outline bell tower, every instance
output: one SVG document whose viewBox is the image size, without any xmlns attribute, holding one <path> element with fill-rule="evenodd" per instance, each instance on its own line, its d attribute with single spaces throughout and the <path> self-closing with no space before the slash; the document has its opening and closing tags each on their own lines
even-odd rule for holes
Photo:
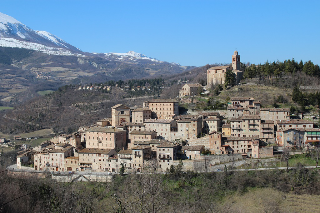
<svg viewBox="0 0 320 213">
<path fill-rule="evenodd" d="M 240 55 L 238 55 L 238 51 L 235 51 L 233 55 L 232 56 L 232 66 L 233 70 L 240 70 Z"/>
</svg>

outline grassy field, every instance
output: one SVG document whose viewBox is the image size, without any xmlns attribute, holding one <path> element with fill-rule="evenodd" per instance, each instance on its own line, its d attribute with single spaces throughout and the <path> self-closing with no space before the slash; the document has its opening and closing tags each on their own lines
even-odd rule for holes
<svg viewBox="0 0 320 213">
<path fill-rule="evenodd" d="M 272 105 L 274 101 L 274 99 L 281 95 L 283 96 L 285 100 L 289 103 L 283 105 L 285 106 L 289 106 L 292 101 L 291 100 L 292 89 L 285 89 L 276 87 L 260 85 L 249 85 L 245 84 L 243 85 L 235 86 L 230 89 L 221 91 L 221 94 L 218 96 L 221 101 L 225 101 L 229 96 L 229 98 L 236 97 L 254 97 L 256 101 L 257 100 L 261 101 L 261 105 L 264 107 L 273 107 Z"/>
<path fill-rule="evenodd" d="M 20 135 L 22 138 L 37 137 L 42 137 L 47 136 L 51 134 L 53 134 L 53 133 L 52 129 L 43 129 L 41 130 L 35 131 L 33 132 L 20 134 Z"/>
<path fill-rule="evenodd" d="M 51 139 L 53 137 L 44 137 L 46 138 L 41 138 L 35 139 L 24 141 L 15 141 L 16 143 L 14 144 L 18 145 L 27 144 L 32 146 L 33 147 L 40 145 L 41 143 Z"/>
<path fill-rule="evenodd" d="M 221 212 L 247 212 L 249 213 L 262 212 L 320 212 L 320 206 L 318 203 L 320 196 L 318 195 L 298 195 L 290 193 L 286 193 L 280 192 L 274 189 L 268 188 L 262 189 L 251 189 L 247 192 L 243 194 L 236 193 L 233 195 L 225 198 L 222 203 L 220 207 Z"/>
<path fill-rule="evenodd" d="M 0 111 L 3 110 L 14 109 L 14 107 L 2 106 L 0 106 Z"/>
<path fill-rule="evenodd" d="M 305 156 L 304 154 L 300 154 L 298 155 L 294 155 L 290 156 L 289 163 L 289 167 L 294 167 L 298 165 L 299 163 L 305 166 L 316 166 L 316 162 L 313 158 Z M 275 165 L 278 167 L 278 166 L 282 166 L 282 167 L 286 166 L 286 162 L 282 161 L 283 162 L 279 162 Z"/>
<path fill-rule="evenodd" d="M 37 93 L 42 96 L 53 93 L 55 91 L 53 90 L 45 90 L 43 91 L 38 91 Z"/>
</svg>

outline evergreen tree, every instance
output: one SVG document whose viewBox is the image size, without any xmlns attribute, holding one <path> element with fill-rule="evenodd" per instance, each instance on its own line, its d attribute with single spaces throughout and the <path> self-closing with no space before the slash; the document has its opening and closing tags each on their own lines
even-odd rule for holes
<svg viewBox="0 0 320 213">
<path fill-rule="evenodd" d="M 234 86 L 236 83 L 236 77 L 235 73 L 231 72 L 233 71 L 229 69 L 227 69 L 225 76 L 225 83 L 224 85 L 226 89 L 229 86 Z"/>
</svg>

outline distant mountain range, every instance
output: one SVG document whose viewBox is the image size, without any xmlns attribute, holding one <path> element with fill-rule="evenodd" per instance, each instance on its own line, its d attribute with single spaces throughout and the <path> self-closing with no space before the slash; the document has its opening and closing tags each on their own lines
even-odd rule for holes
<svg viewBox="0 0 320 213">
<path fill-rule="evenodd" d="M 48 32 L 44 31 L 37 31 L 30 28 L 14 18 L 0 12 L 0 46 L 5 47 L 23 48 L 42 52 L 51 55 L 84 56 L 90 54 L 84 52 L 61 39 L 54 35 Z M 142 59 L 161 63 L 162 61 L 152 58 L 146 56 L 140 53 L 137 53 L 133 51 L 130 51 L 126 53 L 113 53 L 97 54 L 101 57 L 103 56 L 109 59 L 119 60 L 124 61 L 129 60 L 129 61 Z"/>
<path fill-rule="evenodd" d="M 131 51 L 124 53 L 90 53 L 84 52 L 59 38 L 45 31 L 36 31 L 28 27 L 19 21 L 0 12 L 0 104 L 8 105 L 16 105 L 37 95 L 38 91 L 50 89 L 57 89 L 57 87 L 68 84 L 77 84 L 100 83 L 110 80 L 116 80 L 137 79 L 164 76 L 181 73 L 194 67 L 179 66 L 179 64 L 162 61 Z"/>
</svg>

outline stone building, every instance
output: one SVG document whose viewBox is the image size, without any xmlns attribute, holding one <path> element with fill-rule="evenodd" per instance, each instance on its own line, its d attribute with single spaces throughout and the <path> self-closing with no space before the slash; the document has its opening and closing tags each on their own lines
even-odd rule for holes
<svg viewBox="0 0 320 213">
<path fill-rule="evenodd" d="M 120 126 L 126 123 L 130 122 L 131 114 L 130 108 L 122 104 L 117 104 L 111 108 L 112 114 L 112 126 Z"/>
<path fill-rule="evenodd" d="M 199 95 L 202 91 L 202 85 L 198 83 L 194 83 L 196 84 L 185 84 L 179 91 L 179 97 L 182 98 L 186 96 L 194 96 Z"/>
<path fill-rule="evenodd" d="M 225 82 L 225 75 L 227 71 L 227 70 L 231 70 L 236 76 L 236 83 L 238 84 L 242 78 L 243 72 L 239 69 L 241 69 L 240 56 L 236 50 L 232 56 L 232 65 L 230 66 L 226 66 L 212 67 L 207 70 L 207 88 L 211 88 L 213 85 L 220 84 L 224 84 Z"/>
</svg>

